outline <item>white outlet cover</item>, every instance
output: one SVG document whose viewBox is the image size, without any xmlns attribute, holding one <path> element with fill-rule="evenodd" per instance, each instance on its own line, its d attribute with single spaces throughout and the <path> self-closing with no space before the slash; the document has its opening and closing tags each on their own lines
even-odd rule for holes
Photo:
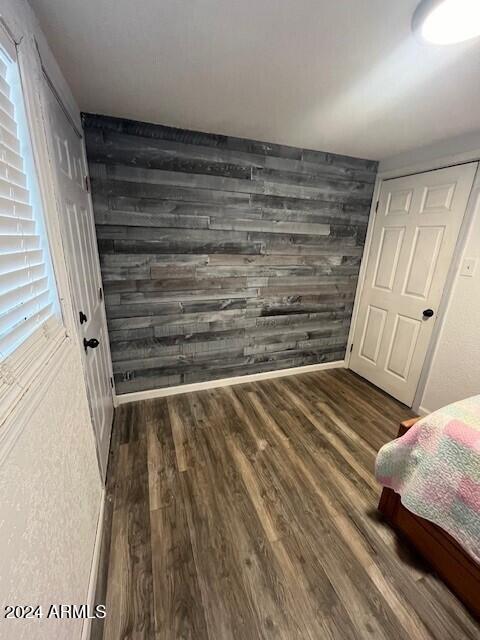
<svg viewBox="0 0 480 640">
<path fill-rule="evenodd" d="M 463 261 L 462 266 L 460 271 L 460 275 L 466 277 L 473 277 L 476 268 L 477 262 L 477 258 L 465 258 Z"/>
</svg>

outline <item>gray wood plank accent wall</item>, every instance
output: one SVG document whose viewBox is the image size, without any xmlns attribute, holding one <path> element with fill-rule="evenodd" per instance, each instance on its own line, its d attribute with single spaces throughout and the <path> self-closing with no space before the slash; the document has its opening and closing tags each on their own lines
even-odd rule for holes
<svg viewBox="0 0 480 640">
<path fill-rule="evenodd" d="M 220 135 L 214 135 L 95 115 L 83 114 L 116 388 L 118 394 L 343 359 L 375 178 L 377 162 Z"/>
</svg>

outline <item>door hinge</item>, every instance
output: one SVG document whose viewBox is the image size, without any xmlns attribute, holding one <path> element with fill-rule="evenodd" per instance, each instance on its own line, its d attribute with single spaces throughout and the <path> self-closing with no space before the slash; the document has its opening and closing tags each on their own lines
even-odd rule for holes
<svg viewBox="0 0 480 640">
<path fill-rule="evenodd" d="M 99 287 L 98 293 L 99 297 L 99 300 L 102 301 L 103 301 L 103 291 L 102 287 Z"/>
<path fill-rule="evenodd" d="M 87 174 L 84 178 L 85 188 L 85 189 L 89 194 L 90 192 L 90 179 L 88 175 Z"/>
<path fill-rule="evenodd" d="M 379 204 L 379 200 L 377 200 L 375 210 L 376 214 L 378 212 Z"/>
<path fill-rule="evenodd" d="M 353 348 L 353 342 L 350 346 L 350 354 L 352 352 Z"/>
<path fill-rule="evenodd" d="M 108 378 L 110 379 L 111 388 L 115 387 L 114 386 L 114 382 L 112 377 Z"/>
</svg>

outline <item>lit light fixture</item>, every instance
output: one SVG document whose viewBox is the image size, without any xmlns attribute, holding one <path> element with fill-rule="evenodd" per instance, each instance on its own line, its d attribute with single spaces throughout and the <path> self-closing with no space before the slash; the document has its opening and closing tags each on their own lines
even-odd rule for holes
<svg viewBox="0 0 480 640">
<path fill-rule="evenodd" d="M 423 40 L 431 44 L 446 45 L 461 42 L 476 37 L 480 35 L 480 0 L 422 0 L 415 11 L 412 22 L 412 28 Z"/>
</svg>

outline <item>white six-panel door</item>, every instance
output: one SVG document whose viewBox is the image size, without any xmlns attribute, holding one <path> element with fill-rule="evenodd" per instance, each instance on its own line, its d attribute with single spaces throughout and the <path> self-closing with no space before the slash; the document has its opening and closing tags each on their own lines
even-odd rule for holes
<svg viewBox="0 0 480 640">
<path fill-rule="evenodd" d="M 407 405 L 412 404 L 436 319 L 439 305 L 477 167 L 477 163 L 463 165 L 385 181 L 382 184 L 357 319 L 350 362 L 350 368 Z"/>
<path fill-rule="evenodd" d="M 44 92 L 49 123 L 50 151 L 56 175 L 57 187 L 57 196 L 62 226 L 62 233 L 73 299 L 77 334 L 82 350 L 83 362 L 92 420 L 95 432 L 98 459 L 101 475 L 105 479 L 113 414 L 111 362 L 98 254 L 93 215 L 87 188 L 83 139 L 69 121 L 57 97 L 45 82 Z"/>
</svg>

